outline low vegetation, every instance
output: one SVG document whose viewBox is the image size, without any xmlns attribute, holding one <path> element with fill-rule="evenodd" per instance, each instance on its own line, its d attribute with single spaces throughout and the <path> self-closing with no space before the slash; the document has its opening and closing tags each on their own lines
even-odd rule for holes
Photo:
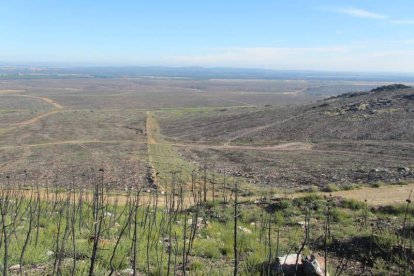
<svg viewBox="0 0 414 276">
<path fill-rule="evenodd" d="M 410 198 L 402 206 L 371 208 L 369 203 L 309 193 L 303 197 L 293 199 L 281 197 L 241 197 L 244 192 L 235 182 L 228 186 L 218 186 L 215 196 L 205 200 L 203 185 L 198 181 L 193 192 L 186 191 L 177 177 L 173 175 L 169 182 L 169 190 L 161 191 L 138 186 L 132 187 L 126 192 L 111 192 L 103 168 L 89 174 L 88 181 L 78 181 L 83 176 L 75 172 L 63 190 L 60 182 L 49 187 L 29 174 L 19 179 L 7 176 L 2 179 L 0 198 L 1 228 L 1 260 L 3 275 L 26 273 L 33 275 L 57 274 L 62 275 L 140 275 L 191 275 L 195 274 L 230 275 L 237 269 L 239 275 L 275 275 L 276 257 L 288 254 L 305 254 L 318 253 L 326 258 L 331 275 L 349 274 L 382 274 L 396 273 L 408 275 L 414 269 L 412 256 L 412 218 L 414 214 Z M 212 193 L 210 185 L 208 193 Z"/>
</svg>

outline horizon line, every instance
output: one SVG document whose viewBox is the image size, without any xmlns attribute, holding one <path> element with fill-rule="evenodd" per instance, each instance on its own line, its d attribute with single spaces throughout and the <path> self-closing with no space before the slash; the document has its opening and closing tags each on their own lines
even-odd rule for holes
<svg viewBox="0 0 414 276">
<path fill-rule="evenodd" d="M 356 71 L 346 70 L 314 69 L 316 70 L 308 69 L 280 69 L 261 67 L 223 66 L 201 66 L 193 65 L 189 66 L 183 65 L 148 65 L 116 64 L 95 64 L 81 63 L 53 62 L 0 62 L 0 69 L 9 68 L 19 68 L 30 69 L 30 67 L 35 67 L 45 69 L 83 69 L 94 68 L 99 69 L 120 68 L 143 69 L 148 68 L 157 69 L 155 68 L 164 69 L 195 69 L 218 70 L 230 70 L 274 72 L 293 72 L 326 73 L 353 74 L 368 74 L 377 75 L 381 74 L 400 75 L 414 75 L 414 72 L 408 71 Z"/>
</svg>

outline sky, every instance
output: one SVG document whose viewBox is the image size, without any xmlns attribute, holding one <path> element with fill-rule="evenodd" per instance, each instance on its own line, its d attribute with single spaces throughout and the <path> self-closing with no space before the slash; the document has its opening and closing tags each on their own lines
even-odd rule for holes
<svg viewBox="0 0 414 276">
<path fill-rule="evenodd" d="M 260 68 L 286 70 L 389 72 L 414 72 L 414 0 L 210 0 L 72 0 L 68 1 L 54 0 L 2 0 L 0 7 L 0 64 L 32 64 L 106 66 L 187 66 Z"/>
</svg>

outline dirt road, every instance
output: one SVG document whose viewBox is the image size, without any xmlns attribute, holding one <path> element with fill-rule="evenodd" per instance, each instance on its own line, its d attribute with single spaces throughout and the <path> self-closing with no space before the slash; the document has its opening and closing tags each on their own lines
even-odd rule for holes
<svg viewBox="0 0 414 276">
<path fill-rule="evenodd" d="M 53 106 L 55 108 L 51 110 L 32 118 L 24 121 L 12 124 L 6 129 L 12 129 L 33 124 L 44 118 L 59 112 L 60 111 L 64 108 L 62 105 L 51 99 L 46 97 L 28 95 L 16 94 L 17 92 L 9 91 L 9 93 L 6 93 L 6 91 L 2 91 L 5 92 L 0 94 L 9 96 L 18 97 L 22 97 L 36 99 L 43 101 Z"/>
<path fill-rule="evenodd" d="M 13 96 L 21 97 L 25 97 L 29 98 L 38 99 L 50 104 L 54 107 L 54 109 L 25 121 L 19 122 L 12 125 L 12 126 L 17 127 L 29 125 L 33 124 L 44 118 L 59 112 L 59 111 L 63 109 L 63 106 L 51 99 L 46 97 L 42 97 L 27 95 L 17 95 L 13 94 Z"/>
<path fill-rule="evenodd" d="M 400 204 L 404 204 L 406 200 L 409 196 L 410 192 L 414 190 L 414 183 L 406 185 L 390 185 L 384 186 L 377 188 L 368 188 L 370 187 L 354 190 L 333 192 L 332 195 L 335 196 L 341 196 L 341 197 L 353 199 L 361 201 L 367 200 L 368 204 L 373 206 L 386 205 Z"/>
</svg>

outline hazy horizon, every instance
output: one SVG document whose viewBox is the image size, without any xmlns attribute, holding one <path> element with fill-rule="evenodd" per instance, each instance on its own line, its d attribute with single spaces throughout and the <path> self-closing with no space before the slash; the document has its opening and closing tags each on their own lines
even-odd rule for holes
<svg viewBox="0 0 414 276">
<path fill-rule="evenodd" d="M 63 71 L 70 71 L 74 74 L 84 71 L 95 71 L 99 72 L 108 70 L 112 72 L 121 71 L 128 73 L 146 72 L 145 76 L 150 76 L 152 72 L 158 72 L 153 76 L 157 76 L 161 72 L 167 77 L 174 77 L 175 73 L 195 72 L 200 72 L 222 74 L 224 78 L 226 73 L 230 73 L 235 75 L 240 74 L 246 74 L 254 79 L 268 78 L 272 78 L 276 77 L 281 78 L 287 74 L 295 75 L 299 78 L 305 74 L 315 74 L 314 78 L 321 77 L 328 77 L 332 74 L 339 79 L 353 76 L 354 77 L 368 78 L 373 77 L 384 78 L 389 81 L 406 81 L 410 83 L 414 81 L 414 72 L 370 71 L 365 71 L 327 70 L 277 69 L 257 67 L 242 67 L 196 66 L 198 65 L 190 66 L 138 65 L 84 64 L 80 63 L 79 64 L 53 63 L 32 63 L 28 62 L 14 63 L 6 63 L 0 61 L 0 70 L 8 71 L 19 70 L 25 70 L 29 73 L 44 72 L 53 73 L 49 70 L 55 70 L 57 74 L 64 73 Z M 404 79 L 393 80 L 393 77 Z"/>
<path fill-rule="evenodd" d="M 78 0 L 69 2 L 16 0 L 4 3 L 0 13 L 0 64 L 42 64 L 52 66 L 99 66 L 141 66 L 227 68 L 238 68 L 307 71 L 414 73 L 414 47 L 413 32 L 414 18 L 411 13 L 414 3 L 407 0 L 399 1 L 398 5 L 387 1 L 308 1 L 242 1 L 226 3 L 216 0 L 206 3 L 158 1 L 143 3 L 128 0 L 121 3 L 106 1 L 88 3 Z"/>
</svg>

